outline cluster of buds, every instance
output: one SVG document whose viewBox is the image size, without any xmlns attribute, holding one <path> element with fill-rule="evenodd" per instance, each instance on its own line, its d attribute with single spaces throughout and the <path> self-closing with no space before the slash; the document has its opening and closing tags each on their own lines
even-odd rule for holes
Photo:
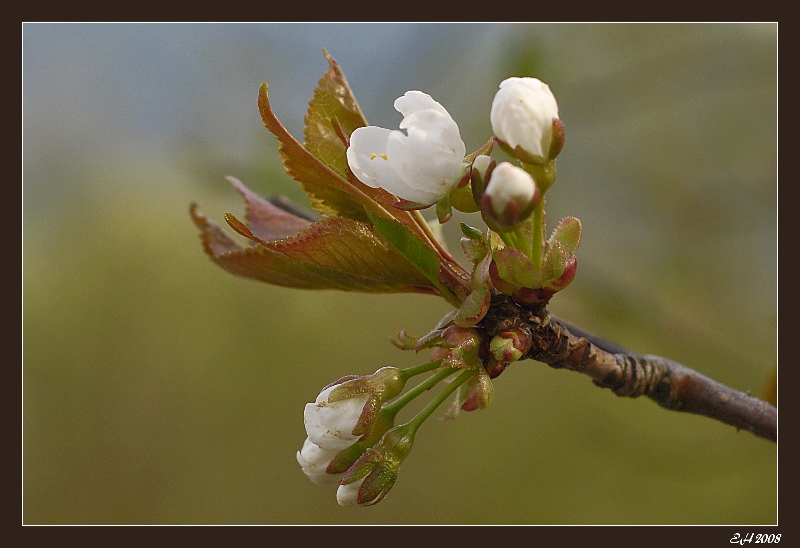
<svg viewBox="0 0 800 548">
<path fill-rule="evenodd" d="M 370 126 L 356 129 L 351 136 L 347 156 L 351 172 L 367 186 L 384 188 L 398 197 L 395 206 L 404 209 L 421 209 L 435 204 L 439 222 L 450 219 L 452 207 L 465 212 L 479 211 L 488 228 L 500 236 L 500 242 L 490 246 L 491 288 L 514 297 L 521 304 L 544 303 L 573 280 L 577 266 L 574 252 L 580 237 L 580 222 L 571 217 L 564 221 L 570 226 L 568 231 L 558 229 L 549 240 L 544 237 L 544 196 L 555 180 L 555 161 L 564 144 L 565 135 L 556 100 L 548 85 L 535 78 L 512 77 L 501 82 L 490 109 L 490 120 L 494 135 L 487 145 L 468 157 L 456 123 L 445 108 L 428 95 L 418 91 L 409 91 L 395 101 L 395 108 L 404 115 L 399 131 Z M 494 143 L 511 158 L 498 163 L 491 155 Z"/>
<path fill-rule="evenodd" d="M 468 156 L 457 125 L 446 109 L 428 94 L 409 90 L 393 104 L 403 116 L 397 131 L 373 126 L 357 127 L 349 137 L 346 157 L 351 173 L 366 186 L 383 189 L 396 196 L 395 207 L 406 210 L 422 209 L 435 205 L 439 222 L 447 222 L 453 207 L 464 212 L 479 212 L 490 231 L 485 234 L 462 223 L 462 248 L 473 263 L 470 294 L 429 334 L 417 340 L 401 331 L 394 343 L 404 349 L 432 349 L 431 362 L 407 370 L 385 367 L 371 375 L 345 377 L 324 388 L 313 403 L 306 404 L 304 415 L 307 437 L 296 458 L 309 478 L 317 484 L 338 484 L 337 499 L 341 505 L 372 505 L 383 499 L 395 483 L 401 462 L 409 455 L 419 425 L 452 393 L 456 396 L 445 418 L 455 418 L 459 412 L 486 408 L 493 396 L 492 380 L 511 363 L 525 357 L 531 346 L 530 334 L 518 329 L 508 329 L 487 340 L 481 326 L 495 292 L 505 293 L 522 305 L 545 302 L 574 278 L 577 263 L 574 254 L 580 238 L 580 223 L 570 216 L 561 222 L 548 240 L 544 236 L 544 196 L 555 180 L 555 160 L 564 145 L 564 129 L 554 96 L 547 85 L 534 78 L 510 78 L 502 82 L 491 106 L 490 119 L 494 135 L 485 146 Z M 458 375 L 411 421 L 395 426 L 396 413 L 411 400 L 458 371 Z M 427 379 L 401 396 L 409 377 L 437 370 Z M 491 155 L 495 143 L 511 158 L 498 163 Z"/>
<path fill-rule="evenodd" d="M 466 368 L 448 366 L 440 359 L 416 367 L 403 370 L 391 367 L 382 368 L 372 375 L 345 377 L 324 388 L 313 402 L 305 405 L 304 418 L 307 437 L 297 455 L 297 461 L 310 480 L 319 485 L 338 484 L 337 499 L 340 505 L 372 505 L 383 499 L 395 483 L 400 465 L 410 452 L 417 429 L 444 400 L 455 391 L 459 390 L 457 399 L 464 397 L 460 387 L 470 384 L 470 379 L 486 374 L 482 367 Z M 459 370 L 460 375 L 446 386 L 436 398 L 409 422 L 395 426 L 395 416 L 406 404 Z M 410 377 L 432 371 L 436 372 L 402 396 L 398 397 Z M 468 403 L 476 409 L 482 404 Z"/>
<path fill-rule="evenodd" d="M 258 196 L 234 179 L 230 179 L 248 203 L 246 223 L 226 213 L 227 224 L 256 248 L 245 248 L 229 237 L 192 206 L 190 214 L 202 233 L 204 249 L 216 263 L 235 274 L 287 287 L 378 292 L 409 292 L 439 295 L 453 307 L 430 333 L 418 339 L 401 332 L 393 342 L 402 349 L 431 350 L 431 362 L 407 369 L 385 367 L 370 375 L 344 377 L 325 387 L 303 412 L 307 437 L 297 453 L 298 464 L 315 484 L 338 484 L 337 498 L 341 505 L 371 505 L 383 499 L 395 483 L 400 466 L 411 450 L 418 427 L 452 394 L 454 403 L 444 418 L 454 418 L 459 412 L 484 409 L 493 398 L 492 382 L 510 363 L 533 356 L 531 318 L 546 311 L 546 302 L 574 279 L 577 266 L 575 255 L 581 236 L 581 222 L 569 216 L 561 221 L 548 239 L 545 235 L 545 195 L 555 181 L 555 162 L 564 144 L 564 130 L 557 103 L 548 85 L 535 78 L 509 78 L 501 82 L 488 112 L 493 135 L 479 148 L 468 155 L 457 124 L 445 107 L 423 91 L 410 90 L 393 102 L 402 117 L 397 129 L 368 126 L 338 65 L 328 56 L 331 70 L 321 79 L 305 119 L 305 146 L 296 141 L 272 112 L 265 82 L 259 90 L 259 111 L 264 124 L 280 143 L 280 152 L 288 173 L 302 184 L 322 218 L 312 222 Z M 462 266 L 437 237 L 438 232 L 418 210 L 434 207 L 439 224 L 449 221 L 455 211 L 480 214 L 487 226 L 486 232 L 461 222 L 461 247 L 473 268 Z M 441 383 L 445 386 L 408 422 L 395 426 L 396 415 L 409 402 Z M 406 391 L 407 380 L 423 373 L 429 377 Z"/>
</svg>

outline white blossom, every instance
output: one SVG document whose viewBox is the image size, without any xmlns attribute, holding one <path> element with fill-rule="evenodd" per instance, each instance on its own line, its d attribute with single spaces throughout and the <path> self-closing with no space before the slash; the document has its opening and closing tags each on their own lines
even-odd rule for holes
<svg viewBox="0 0 800 548">
<path fill-rule="evenodd" d="M 306 431 L 311 442 L 324 449 L 335 451 L 339 451 L 348 447 L 357 441 L 361 437 L 352 433 L 370 394 L 365 394 L 334 402 L 328 402 L 329 395 L 339 385 L 333 385 L 323 390 L 317 397 L 315 402 L 306 404 L 304 411 L 304 419 Z"/>
<path fill-rule="evenodd" d="M 518 146 L 530 155 L 547 159 L 553 137 L 553 120 L 559 118 L 557 102 L 548 85 L 535 78 L 512 77 L 501 82 L 492 104 L 490 118 L 492 129 L 496 137 L 514 149 Z"/>
<path fill-rule="evenodd" d="M 320 485 L 328 485 L 337 483 L 344 473 L 334 474 L 330 474 L 326 472 L 326 468 L 338 453 L 339 451 L 324 449 L 314 443 L 307 437 L 301 450 L 296 453 L 297 460 L 303 471 L 313 483 Z"/>
<path fill-rule="evenodd" d="M 391 130 L 374 126 L 357 128 L 350 137 L 350 145 L 347 151 L 348 164 L 356 177 L 367 186 L 384 189 L 404 200 L 425 205 L 432 205 L 451 191 L 463 174 L 463 162 L 466 150 L 457 125 L 444 107 L 425 93 L 411 90 L 395 101 L 394 106 L 404 117 L 399 126 L 400 130 Z"/>
</svg>

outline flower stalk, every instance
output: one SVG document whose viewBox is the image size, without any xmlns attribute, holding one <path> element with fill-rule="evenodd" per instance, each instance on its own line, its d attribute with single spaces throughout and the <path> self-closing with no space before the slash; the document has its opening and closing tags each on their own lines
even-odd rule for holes
<svg viewBox="0 0 800 548">
<path fill-rule="evenodd" d="M 458 387 L 468 380 L 474 375 L 478 374 L 478 371 L 473 369 L 462 370 L 461 374 L 450 383 L 430 402 L 413 418 L 405 425 L 415 431 Z M 448 375 L 453 373 L 456 368 L 453 368 Z"/>
</svg>

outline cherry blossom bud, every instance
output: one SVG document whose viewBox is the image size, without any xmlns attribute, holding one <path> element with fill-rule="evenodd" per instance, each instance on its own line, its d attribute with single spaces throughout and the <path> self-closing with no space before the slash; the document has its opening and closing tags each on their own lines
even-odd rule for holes
<svg viewBox="0 0 800 548">
<path fill-rule="evenodd" d="M 483 218 L 489 227 L 497 231 L 506 231 L 515 228 L 528 218 L 541 199 L 541 194 L 531 175 L 524 170 L 508 162 L 499 163 L 492 171 L 490 180 L 481 199 L 481 209 Z"/>
<path fill-rule="evenodd" d="M 475 368 L 481 366 L 481 359 L 479 355 L 481 340 L 480 334 L 475 329 L 462 327 L 455 325 L 451 325 L 444 330 L 442 334 L 444 341 L 450 348 L 442 363 L 443 367 Z"/>
<path fill-rule="evenodd" d="M 366 506 L 376 504 L 384 498 L 396 481 L 400 465 L 410 452 L 413 444 L 416 428 L 409 425 L 401 425 L 388 431 L 376 445 L 366 451 L 348 470 L 340 481 L 340 485 L 337 491 L 337 502 L 343 506 L 351 506 L 355 505 Z"/>
<path fill-rule="evenodd" d="M 487 408 L 493 397 L 493 386 L 486 370 L 481 367 L 476 374 L 465 383 L 459 387 L 459 393 L 458 398 L 462 410 L 467 411 L 481 410 Z"/>
<path fill-rule="evenodd" d="M 463 163 L 466 150 L 457 125 L 445 108 L 425 93 L 411 90 L 395 101 L 394 107 L 405 116 L 400 124 L 400 130 L 391 130 L 373 126 L 357 128 L 350 136 L 350 144 L 346 154 L 351 171 L 365 185 L 375 188 L 382 188 L 404 200 L 425 207 L 436 203 L 457 186 L 463 175 L 465 167 Z"/>
<path fill-rule="evenodd" d="M 315 402 L 307 404 L 304 411 L 304 420 L 307 433 L 312 442 L 325 449 L 334 450 L 343 450 L 371 432 L 378 415 L 382 404 L 396 397 L 404 388 L 407 378 L 400 369 L 393 367 L 383 367 L 371 375 L 359 376 L 346 376 L 326 387 L 318 396 Z"/>
<path fill-rule="evenodd" d="M 564 139 L 563 128 L 559 115 L 557 102 L 548 85 L 535 78 L 526 78 L 512 77 L 501 82 L 492 104 L 490 118 L 493 131 L 500 143 L 524 162 L 541 164 L 554 159 L 562 148 Z"/>
<path fill-rule="evenodd" d="M 340 485 L 337 490 L 336 497 L 337 495 L 337 502 L 342 506 L 355 506 L 359 505 L 358 500 L 358 493 L 366 477 L 366 476 L 358 481 L 344 485 Z"/>
<path fill-rule="evenodd" d="M 510 329 L 499 334 L 492 338 L 490 342 L 490 351 L 497 361 L 507 363 L 519 360 L 530 348 L 532 343 L 529 335 L 518 329 Z"/>
<path fill-rule="evenodd" d="M 471 172 L 471 185 L 474 201 L 479 204 L 486 187 L 490 178 L 492 170 L 496 167 L 496 161 L 487 155 L 478 155 L 473 162 Z"/>
</svg>

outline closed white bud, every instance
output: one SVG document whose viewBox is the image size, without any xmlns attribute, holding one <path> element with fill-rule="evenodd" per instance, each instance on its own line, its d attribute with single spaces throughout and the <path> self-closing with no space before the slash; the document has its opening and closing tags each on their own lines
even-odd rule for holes
<svg viewBox="0 0 800 548">
<path fill-rule="evenodd" d="M 499 91 L 495 95 L 491 109 L 490 118 L 492 129 L 496 137 L 522 160 L 531 163 L 542 163 L 554 159 L 563 144 L 563 127 L 560 122 L 557 102 L 548 85 L 535 78 L 512 77 L 501 82 Z M 554 121 L 558 133 L 554 136 Z M 556 146 L 550 149 L 556 139 Z"/>
<path fill-rule="evenodd" d="M 515 228 L 527 218 L 541 199 L 541 195 L 532 176 L 524 170 L 508 162 L 499 163 L 492 171 L 489 182 L 481 199 L 481 208 L 484 219 L 491 228 L 501 230 L 507 230 Z"/>
</svg>

